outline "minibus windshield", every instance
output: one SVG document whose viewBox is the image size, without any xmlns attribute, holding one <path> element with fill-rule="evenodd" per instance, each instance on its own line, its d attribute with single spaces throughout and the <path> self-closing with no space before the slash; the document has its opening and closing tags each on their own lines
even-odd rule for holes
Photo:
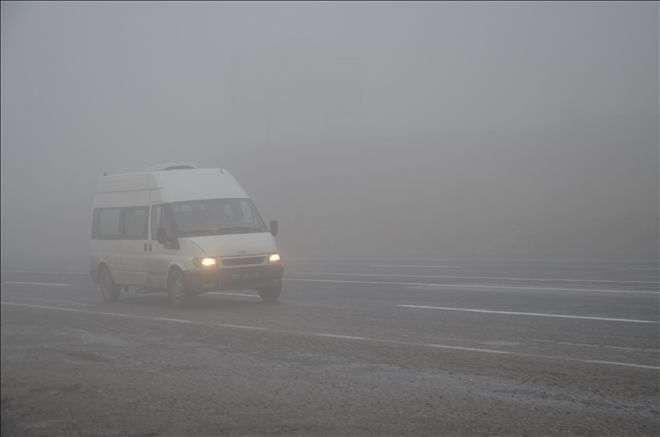
<svg viewBox="0 0 660 437">
<path fill-rule="evenodd" d="M 267 232 L 267 228 L 255 207 L 250 199 L 232 198 L 234 199 L 213 199 L 178 202 L 165 205 L 173 219 L 178 236 L 192 236 L 234 234 L 262 232 Z"/>
</svg>

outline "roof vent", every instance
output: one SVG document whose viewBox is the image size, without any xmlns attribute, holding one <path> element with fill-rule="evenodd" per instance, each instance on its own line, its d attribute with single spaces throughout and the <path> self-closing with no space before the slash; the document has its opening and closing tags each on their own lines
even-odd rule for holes
<svg viewBox="0 0 660 437">
<path fill-rule="evenodd" d="M 172 170 L 191 169 L 195 169 L 198 167 L 194 163 L 188 162 L 168 162 L 166 163 L 157 164 L 146 169 L 146 171 L 165 171 Z"/>
</svg>

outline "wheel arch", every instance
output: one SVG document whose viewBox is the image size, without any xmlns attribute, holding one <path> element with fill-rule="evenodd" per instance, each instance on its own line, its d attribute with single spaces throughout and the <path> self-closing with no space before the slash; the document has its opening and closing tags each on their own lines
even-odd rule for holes
<svg viewBox="0 0 660 437">
<path fill-rule="evenodd" d="M 168 286 L 171 273 L 174 269 L 178 270 L 182 273 L 185 271 L 183 267 L 179 262 L 174 261 L 173 260 L 168 267 L 166 281 L 166 286 Z"/>
<path fill-rule="evenodd" d="M 107 262 L 103 260 L 99 260 L 98 264 L 97 262 L 95 277 L 96 282 L 100 282 L 100 276 L 103 269 L 106 269 L 109 273 L 114 282 L 114 279 L 113 274 Z"/>
</svg>

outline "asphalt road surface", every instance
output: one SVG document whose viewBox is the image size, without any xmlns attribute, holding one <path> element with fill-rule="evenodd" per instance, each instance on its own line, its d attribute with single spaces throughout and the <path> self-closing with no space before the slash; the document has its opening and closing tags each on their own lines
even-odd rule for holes
<svg viewBox="0 0 660 437">
<path fill-rule="evenodd" d="M 660 435 L 659 396 L 660 363 L 658 265 L 651 262 L 542 261 L 324 260 L 289 260 L 286 265 L 284 290 L 280 304 L 263 304 L 250 289 L 199 296 L 191 309 L 172 309 L 165 294 L 124 293 L 119 303 L 102 304 L 96 288 L 85 273 L 3 271 L 1 293 L 2 436 L 22 435 L 113 436 L 208 435 L 411 435 Z"/>
</svg>

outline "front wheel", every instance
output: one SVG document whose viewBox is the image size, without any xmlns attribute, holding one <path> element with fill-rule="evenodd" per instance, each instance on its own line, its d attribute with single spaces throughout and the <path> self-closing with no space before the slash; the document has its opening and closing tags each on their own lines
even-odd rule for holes
<svg viewBox="0 0 660 437">
<path fill-rule="evenodd" d="M 187 306 L 190 302 L 192 298 L 191 294 L 188 291 L 184 275 L 179 269 L 174 268 L 170 273 L 168 279 L 167 289 L 170 301 L 174 307 L 181 308 Z"/>
<path fill-rule="evenodd" d="M 117 301 L 120 295 L 120 287 L 115 284 L 111 274 L 107 267 L 102 267 L 99 276 L 99 284 L 100 288 L 101 296 L 104 302 L 109 303 Z"/>
<path fill-rule="evenodd" d="M 258 291 L 262 300 L 266 302 L 272 303 L 277 301 L 281 295 L 282 289 L 281 283 L 280 285 L 263 289 L 259 289 Z"/>
</svg>

